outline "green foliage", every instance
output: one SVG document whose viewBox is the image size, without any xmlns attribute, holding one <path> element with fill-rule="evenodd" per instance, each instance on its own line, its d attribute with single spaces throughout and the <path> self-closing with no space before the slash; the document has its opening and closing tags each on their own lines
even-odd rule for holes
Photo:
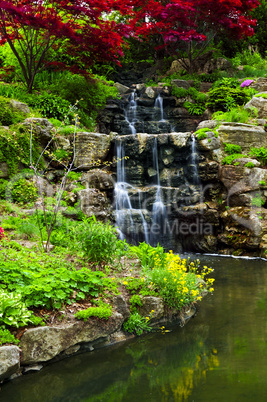
<svg viewBox="0 0 267 402">
<path fill-rule="evenodd" d="M 121 244 L 117 239 L 117 231 L 113 226 L 97 221 L 94 216 L 91 218 L 85 219 L 80 236 L 79 240 L 81 247 L 88 259 L 94 262 L 98 263 L 105 262 L 109 262 L 113 260 L 117 250 Z"/>
<path fill-rule="evenodd" d="M 240 145 L 234 144 L 224 143 L 225 149 L 225 153 L 226 153 L 230 155 L 238 153 L 240 154 L 242 151 L 242 149 Z"/>
<path fill-rule="evenodd" d="M 188 96 L 188 90 L 184 89 L 186 88 L 178 87 L 173 85 L 171 91 L 171 93 L 172 95 L 177 97 L 178 98 L 183 98 L 187 96 Z"/>
<path fill-rule="evenodd" d="M 259 186 L 266 186 L 266 182 L 263 180 L 259 180 L 261 181 L 258 181 Z"/>
<path fill-rule="evenodd" d="M 141 299 L 140 295 L 133 295 L 130 299 L 129 301 L 131 305 L 131 308 L 138 306 L 142 307 L 143 304 Z"/>
<path fill-rule="evenodd" d="M 249 162 L 244 165 L 244 166 L 248 168 L 254 168 L 255 166 L 253 162 Z"/>
<path fill-rule="evenodd" d="M 108 319 L 112 314 L 112 306 L 111 306 L 107 304 L 102 304 L 101 306 L 97 307 L 90 307 L 84 310 L 81 310 L 77 312 L 74 316 L 79 319 L 84 319 L 82 320 L 87 321 L 89 317 L 96 317 L 102 319 L 108 320 Z"/>
<path fill-rule="evenodd" d="M 227 156 L 222 160 L 222 164 L 225 165 L 231 165 L 235 159 L 246 158 L 247 156 L 248 155 L 244 155 L 239 153 L 234 153 L 236 154 L 232 154 Z"/>
<path fill-rule="evenodd" d="M 113 85 L 113 81 L 106 81 L 104 77 L 97 76 L 92 80 L 87 80 L 82 76 L 70 74 L 66 74 L 64 77 L 49 87 L 51 91 L 69 102 L 73 105 L 77 103 L 79 108 L 78 113 L 82 124 L 91 129 L 95 123 L 95 120 L 99 111 L 105 107 L 108 98 L 117 98 L 118 94 L 117 90 Z"/>
<path fill-rule="evenodd" d="M 2 251 L 0 258 L 1 269 L 0 274 L 0 283 L 5 284 L 6 292 L 10 293 L 19 294 L 20 298 L 27 307 L 45 307 L 51 309 L 57 309 L 61 308 L 63 304 L 70 303 L 83 299 L 88 295 L 92 297 L 96 297 L 107 288 L 116 294 L 117 290 L 116 284 L 106 276 L 103 272 L 99 271 L 94 272 L 84 266 L 77 270 L 75 266 L 69 262 L 64 258 L 45 254 L 41 255 L 31 250 L 25 249 L 20 245 L 13 241 L 8 242 L 4 240 L 2 242 L 5 247 Z"/>
<path fill-rule="evenodd" d="M 57 95 L 43 92 L 37 96 L 32 96 L 28 102 L 29 105 L 39 110 L 44 117 L 49 118 L 54 118 L 63 121 L 67 115 L 71 118 L 75 117 L 70 113 L 71 103 L 65 99 Z"/>
<path fill-rule="evenodd" d="M 250 151 L 249 155 L 257 158 L 261 163 L 264 167 L 267 163 L 267 148 L 265 147 L 255 148 L 257 147 L 252 147 Z"/>
<path fill-rule="evenodd" d="M 139 336 L 143 334 L 143 332 L 147 332 L 151 331 L 151 327 L 148 323 L 149 319 L 146 319 L 149 317 L 144 317 L 139 314 L 138 312 L 133 312 L 130 316 L 128 320 L 124 322 L 123 327 L 125 331 L 130 333 L 134 333 Z"/>
<path fill-rule="evenodd" d="M 233 88 L 225 86 L 220 87 L 211 89 L 208 94 L 208 99 L 206 105 L 209 108 L 214 111 L 220 110 L 225 111 L 229 110 L 233 107 L 237 107 L 238 105 L 242 105 L 246 103 L 250 98 L 244 90 L 240 88 Z"/>
<path fill-rule="evenodd" d="M 0 125 L 7 126 L 9 126 L 20 121 L 24 120 L 26 116 L 26 114 L 19 112 L 15 109 L 12 106 L 11 99 L 6 98 L 2 96 L 0 96 Z"/>
<path fill-rule="evenodd" d="M 187 101 L 185 103 L 184 101 L 183 107 L 184 107 L 188 110 L 191 115 L 201 115 L 205 112 L 206 106 L 199 102 L 194 103 Z"/>
<path fill-rule="evenodd" d="M 205 82 L 215 82 L 218 78 L 218 72 L 214 72 L 209 74 L 207 73 L 205 73 L 199 74 L 199 77 L 200 81 Z"/>
<path fill-rule="evenodd" d="M 11 197 L 12 201 L 15 202 L 24 204 L 36 201 L 37 197 L 37 189 L 35 185 L 32 181 L 28 180 L 25 178 L 21 178 L 13 182 L 14 181 L 9 182 L 6 189 L 6 193 L 7 197 Z"/>
<path fill-rule="evenodd" d="M 259 208 L 265 204 L 265 202 L 263 198 L 262 198 L 260 193 L 257 193 L 251 200 L 251 205 Z"/>
<path fill-rule="evenodd" d="M 212 84 L 212 89 L 217 88 L 223 87 L 236 88 L 240 88 L 240 83 L 238 79 L 233 77 L 224 77 L 214 82 L 213 86 Z"/>
<path fill-rule="evenodd" d="M 18 328 L 22 326 L 25 326 L 32 322 L 31 317 L 32 319 L 32 313 L 27 309 L 26 305 L 22 300 L 21 294 L 16 294 L 12 292 L 6 291 L 4 289 L 0 289 L 0 325 L 2 324 Z"/>
<path fill-rule="evenodd" d="M 152 268 L 155 266 L 156 260 L 159 265 L 159 261 L 162 266 L 164 266 L 165 262 L 166 254 L 164 251 L 163 247 L 161 247 L 158 243 L 157 247 L 153 247 L 145 242 L 141 242 L 138 246 L 129 246 L 128 251 L 129 255 L 135 256 L 135 257 L 139 258 L 142 267 L 145 268 Z"/>
<path fill-rule="evenodd" d="M 246 124 L 248 123 L 252 123 L 252 119 L 256 117 L 257 117 L 257 110 L 253 109 L 244 109 L 244 108 L 240 106 L 238 107 L 234 107 L 230 109 L 231 110 L 225 112 L 219 111 L 215 112 L 212 117 L 214 120 L 230 122 L 237 122 Z"/>
<path fill-rule="evenodd" d="M 259 93 L 254 96 L 256 97 L 260 97 L 264 99 L 267 99 L 267 93 Z"/>
<path fill-rule="evenodd" d="M 17 126 L 12 126 L 7 130 L 0 127 L 0 162 L 6 162 L 8 166 L 10 175 L 17 173 L 20 162 L 21 163 L 29 167 L 30 163 L 29 145 L 30 143 L 30 133 L 27 127 L 23 125 L 19 125 Z M 39 146 L 36 139 L 35 134 L 33 137 L 33 145 L 32 152 L 33 162 L 37 161 L 39 154 Z"/>
<path fill-rule="evenodd" d="M 0 345 L 8 343 L 13 344 L 18 344 L 19 342 L 19 340 L 15 338 L 13 334 L 11 334 L 11 332 L 3 326 L 0 326 Z"/>
<path fill-rule="evenodd" d="M 2 179 L 0 179 L 0 199 L 4 199 L 5 198 L 6 188 L 8 184 L 8 180 Z"/>
</svg>

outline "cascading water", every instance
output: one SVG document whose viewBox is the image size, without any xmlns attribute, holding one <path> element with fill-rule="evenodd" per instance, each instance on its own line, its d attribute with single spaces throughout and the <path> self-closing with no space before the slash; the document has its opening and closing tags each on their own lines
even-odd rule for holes
<svg viewBox="0 0 267 402">
<path fill-rule="evenodd" d="M 134 90 L 129 96 L 128 101 L 129 103 L 125 111 L 125 119 L 129 126 L 132 135 L 136 133 L 135 124 L 137 120 L 136 118 L 137 104 L 136 93 Z"/>
<path fill-rule="evenodd" d="M 166 122 L 166 120 L 164 118 L 163 101 L 163 99 L 160 94 L 159 94 L 156 99 L 155 102 L 155 106 L 154 106 L 156 110 L 159 109 L 160 113 L 160 118 L 159 122 Z"/>
<path fill-rule="evenodd" d="M 200 181 L 199 180 L 198 168 L 197 161 L 197 156 L 196 145 L 195 136 L 193 133 L 191 137 L 192 138 L 191 153 L 191 161 L 193 177 L 193 184 L 199 184 Z"/>
<path fill-rule="evenodd" d="M 128 237 L 134 240 L 138 243 L 140 240 L 149 243 L 147 223 L 146 222 L 141 207 L 140 193 L 137 189 L 138 194 L 139 208 L 137 209 L 133 208 L 131 202 L 129 194 L 129 190 L 136 190 L 133 186 L 126 182 L 125 153 L 124 147 L 121 140 L 118 139 L 116 142 L 117 158 L 117 181 L 115 185 L 115 198 L 116 220 L 116 225 L 119 231 L 120 239 L 123 240 Z M 139 238 L 138 231 L 136 227 L 136 218 L 141 221 L 143 236 L 142 240 Z"/>
<path fill-rule="evenodd" d="M 157 245 L 157 243 L 161 243 L 161 239 L 163 238 L 168 225 L 167 216 L 167 211 L 165 206 L 162 200 L 162 193 L 160 184 L 159 169 L 158 161 L 157 142 L 157 136 L 154 140 L 153 151 L 153 167 L 156 172 L 156 194 L 152 209 L 152 223 L 150 229 L 150 236 L 149 240 L 151 245 Z"/>
</svg>

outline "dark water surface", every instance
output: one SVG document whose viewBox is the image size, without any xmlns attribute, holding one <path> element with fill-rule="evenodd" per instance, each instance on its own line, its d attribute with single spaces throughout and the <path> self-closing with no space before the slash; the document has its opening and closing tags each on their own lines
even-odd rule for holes
<svg viewBox="0 0 267 402">
<path fill-rule="evenodd" d="M 214 268 L 215 286 L 214 294 L 207 297 L 200 303 L 197 316 L 189 321 L 183 328 L 177 327 L 166 333 L 157 332 L 111 347 L 69 358 L 46 367 L 37 373 L 19 378 L 2 386 L 0 402 L 77 402 L 81 401 L 128 402 L 158 401 L 223 402 L 256 402 L 267 401 L 267 262 L 260 260 L 250 260 L 219 257 L 201 256 L 203 263 Z"/>
</svg>

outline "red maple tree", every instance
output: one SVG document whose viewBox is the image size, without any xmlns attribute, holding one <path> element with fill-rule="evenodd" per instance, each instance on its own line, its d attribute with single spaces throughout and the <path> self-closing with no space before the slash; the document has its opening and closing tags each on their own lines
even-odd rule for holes
<svg viewBox="0 0 267 402">
<path fill-rule="evenodd" d="M 192 70 L 193 63 L 205 50 L 218 33 L 222 33 L 229 36 L 233 39 L 240 39 L 244 37 L 253 35 L 253 27 L 256 22 L 249 14 L 259 5 L 259 0 L 190 0 L 186 1 L 180 0 L 160 0 L 153 5 L 147 0 L 143 8 L 139 10 L 138 20 L 142 18 L 146 20 L 146 24 L 139 27 L 138 34 L 145 38 L 150 35 L 161 35 L 162 41 L 161 47 L 166 48 L 170 54 L 187 55 L 187 60 L 184 65 L 187 70 Z"/>
<path fill-rule="evenodd" d="M 8 43 L 18 61 L 29 92 L 31 92 L 36 74 L 46 68 L 48 64 L 56 63 L 55 53 L 62 49 L 67 54 L 74 57 L 75 65 L 63 67 L 77 71 L 81 72 L 81 65 L 84 71 L 96 62 L 111 61 L 117 62 L 122 55 L 122 46 L 124 38 L 130 33 L 126 18 L 124 24 L 108 17 L 115 11 L 123 15 L 131 15 L 133 9 L 131 4 L 127 5 L 124 1 L 118 0 L 55 0 L 31 0 L 14 0 L 0 1 L 0 44 Z M 52 57 L 50 49 L 54 49 Z"/>
</svg>

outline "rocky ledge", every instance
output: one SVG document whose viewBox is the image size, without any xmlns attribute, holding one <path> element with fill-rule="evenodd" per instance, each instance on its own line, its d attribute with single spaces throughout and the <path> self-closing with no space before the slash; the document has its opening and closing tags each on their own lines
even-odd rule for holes
<svg viewBox="0 0 267 402">
<path fill-rule="evenodd" d="M 86 322 L 75 319 L 70 323 L 26 329 L 20 339 L 20 346 L 10 345 L 0 347 L 0 381 L 12 379 L 29 371 L 34 371 L 39 370 L 48 362 L 65 358 L 71 355 L 85 351 L 90 351 L 116 343 L 124 341 L 130 337 L 135 336 L 127 333 L 122 330 L 123 323 L 129 317 L 130 313 L 128 306 L 123 296 L 119 295 L 114 298 L 114 314 L 107 320 L 95 318 L 89 318 Z M 140 314 L 147 315 L 153 310 L 153 318 L 151 321 L 151 327 L 157 327 L 164 324 L 176 323 L 183 324 L 195 314 L 195 310 L 193 306 L 188 308 L 181 312 L 168 310 L 160 297 L 143 296 L 142 301 L 142 307 L 140 307 Z"/>
</svg>

